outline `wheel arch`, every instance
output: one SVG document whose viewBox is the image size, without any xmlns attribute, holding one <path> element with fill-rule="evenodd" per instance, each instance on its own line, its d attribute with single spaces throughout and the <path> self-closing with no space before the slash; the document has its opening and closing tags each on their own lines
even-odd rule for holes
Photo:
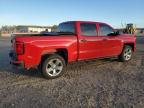
<svg viewBox="0 0 144 108">
<path fill-rule="evenodd" d="M 133 43 L 125 43 L 123 47 L 123 49 L 125 45 L 126 47 L 126 45 L 131 47 L 134 53 L 135 49 L 135 44 Z"/>
<path fill-rule="evenodd" d="M 41 60 L 40 64 L 51 55 L 55 54 L 59 55 L 64 58 L 64 59 L 67 65 L 68 61 L 68 50 L 65 48 L 59 48 L 54 50 L 49 51 L 45 51 L 41 56 Z"/>
</svg>

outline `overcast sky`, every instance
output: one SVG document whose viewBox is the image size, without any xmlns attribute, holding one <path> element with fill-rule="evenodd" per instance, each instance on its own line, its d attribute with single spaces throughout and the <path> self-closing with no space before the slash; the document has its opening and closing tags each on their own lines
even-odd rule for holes
<svg viewBox="0 0 144 108">
<path fill-rule="evenodd" d="M 139 27 L 144 27 L 144 0 L 0 0 L 0 26 L 5 25 L 46 25 L 44 26 L 58 24 L 59 22 L 75 20 L 97 21 L 106 22 L 114 26 L 115 27 L 122 27 L 122 22 L 123 24 L 130 23 L 134 23 Z"/>
</svg>

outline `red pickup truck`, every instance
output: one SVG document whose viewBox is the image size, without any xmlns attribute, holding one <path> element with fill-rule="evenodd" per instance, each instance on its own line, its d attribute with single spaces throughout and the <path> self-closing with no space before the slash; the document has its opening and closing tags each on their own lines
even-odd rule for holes
<svg viewBox="0 0 144 108">
<path fill-rule="evenodd" d="M 25 34 L 27 35 L 22 34 L 18 34 L 13 37 L 11 41 L 13 49 L 10 53 L 11 61 L 11 63 L 18 66 L 22 66 L 27 69 L 33 68 L 37 68 L 38 67 L 46 78 L 55 78 L 61 75 L 64 71 L 65 67 L 68 63 L 82 60 L 86 60 L 90 59 L 99 58 L 117 57 L 122 61 L 129 61 L 132 57 L 132 55 L 136 48 L 136 39 L 134 35 L 119 34 L 119 33 L 114 30 L 111 26 L 105 23 L 98 22 L 78 21 L 68 21 L 70 22 L 66 22 L 59 24 L 57 33 L 53 33 L 43 32 L 39 34 Z"/>
</svg>

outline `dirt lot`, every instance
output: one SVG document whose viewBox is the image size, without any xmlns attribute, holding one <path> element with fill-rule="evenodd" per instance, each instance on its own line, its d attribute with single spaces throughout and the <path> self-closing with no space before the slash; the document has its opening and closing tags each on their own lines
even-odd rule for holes
<svg viewBox="0 0 144 108">
<path fill-rule="evenodd" d="M 142 55 L 144 55 L 144 37 L 137 37 L 137 51 L 134 57 L 131 61 L 127 63 L 123 63 L 119 62 L 115 59 L 94 60 L 85 62 L 75 63 L 68 66 L 67 71 L 62 77 L 52 80 L 47 80 L 42 77 L 40 73 L 36 70 L 27 71 L 23 70 L 19 70 L 13 69 L 9 63 L 8 51 L 10 50 L 10 40 L 6 39 L 0 38 L 0 108 L 61 108 L 59 107 L 66 108 L 124 108 L 144 108 L 144 65 L 142 65 Z"/>
</svg>

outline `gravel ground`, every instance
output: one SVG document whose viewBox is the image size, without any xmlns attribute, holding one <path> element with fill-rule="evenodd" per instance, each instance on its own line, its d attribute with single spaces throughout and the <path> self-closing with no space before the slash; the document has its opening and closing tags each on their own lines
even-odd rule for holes
<svg viewBox="0 0 144 108">
<path fill-rule="evenodd" d="M 133 58 L 130 62 L 124 63 L 119 62 L 115 59 L 107 59 L 99 60 L 85 61 L 68 65 L 66 73 L 62 77 L 52 80 L 48 80 L 43 78 L 40 73 L 36 70 L 32 70 L 28 71 L 15 69 L 9 65 L 9 60 L 8 53 L 10 49 L 10 38 L 0 38 L 0 108 L 62 108 L 105 108 L 144 108 L 144 62 L 142 58 L 144 54 L 144 37 L 137 37 L 137 51 Z"/>
</svg>

